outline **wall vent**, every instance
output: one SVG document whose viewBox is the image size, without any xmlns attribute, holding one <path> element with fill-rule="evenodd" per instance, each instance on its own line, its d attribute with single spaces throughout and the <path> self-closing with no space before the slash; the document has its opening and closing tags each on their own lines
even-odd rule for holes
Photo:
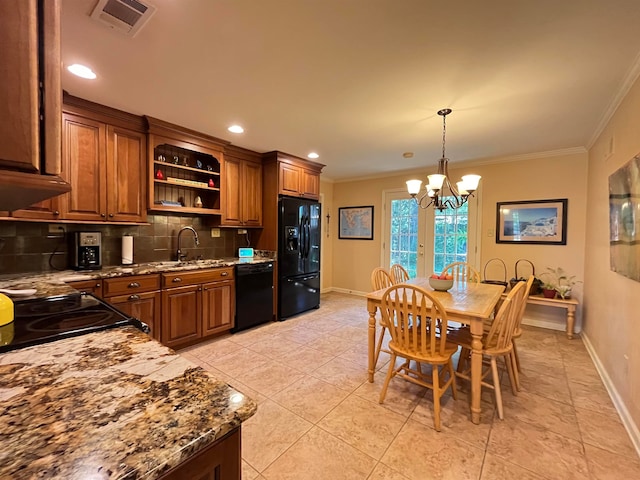
<svg viewBox="0 0 640 480">
<path fill-rule="evenodd" d="M 91 15 L 92 18 L 109 27 L 133 37 L 138 33 L 156 11 L 156 7 L 138 0 L 99 0 Z"/>
</svg>

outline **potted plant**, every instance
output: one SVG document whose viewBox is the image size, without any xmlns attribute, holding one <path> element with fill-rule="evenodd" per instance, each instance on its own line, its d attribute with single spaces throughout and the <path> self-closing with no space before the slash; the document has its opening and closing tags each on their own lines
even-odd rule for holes
<svg viewBox="0 0 640 480">
<path fill-rule="evenodd" d="M 555 298 L 557 291 L 556 293 L 555 286 L 551 283 L 543 282 L 543 284 L 541 288 L 543 296 L 546 298 Z"/>
<path fill-rule="evenodd" d="M 565 270 L 560 267 L 555 268 L 547 267 L 547 271 L 540 276 L 545 278 L 545 284 L 543 287 L 543 294 L 548 298 L 554 298 L 555 295 L 545 294 L 544 289 L 551 288 L 563 299 L 570 298 L 571 294 L 572 288 L 576 283 L 580 283 L 580 281 L 575 280 L 575 275 L 569 275 Z"/>
</svg>

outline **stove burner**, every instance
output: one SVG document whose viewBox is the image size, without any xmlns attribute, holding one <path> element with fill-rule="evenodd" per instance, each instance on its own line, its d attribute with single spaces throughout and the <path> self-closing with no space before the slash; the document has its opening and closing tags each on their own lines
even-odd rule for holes
<svg viewBox="0 0 640 480">
<path fill-rule="evenodd" d="M 113 317 L 113 312 L 83 310 L 77 311 L 64 312 L 62 317 L 60 314 L 41 317 L 35 320 L 27 322 L 25 326 L 26 330 L 34 332 L 51 332 L 55 333 L 88 328 L 98 325 L 104 325 L 107 321 Z"/>
<path fill-rule="evenodd" d="M 132 325 L 145 332 L 149 332 L 148 326 L 139 320 L 126 315 L 99 299 L 89 294 L 75 294 L 21 301 L 14 304 L 15 319 L 12 324 L 14 335 L 7 345 L 0 345 L 0 353 L 8 351 L 79 335 L 122 326 Z"/>
</svg>

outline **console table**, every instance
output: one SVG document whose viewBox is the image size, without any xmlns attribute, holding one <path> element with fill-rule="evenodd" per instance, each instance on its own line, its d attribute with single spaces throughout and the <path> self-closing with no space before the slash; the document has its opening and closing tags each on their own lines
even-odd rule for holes
<svg viewBox="0 0 640 480">
<path fill-rule="evenodd" d="M 573 338 L 575 321 L 575 312 L 578 304 L 578 300 L 571 298 L 564 299 L 558 298 L 546 298 L 541 295 L 529 295 L 527 302 L 529 304 L 540 305 L 558 308 L 562 308 L 567 310 L 567 323 L 566 332 L 568 340 Z M 507 294 L 503 294 L 502 297 L 505 298 Z"/>
</svg>

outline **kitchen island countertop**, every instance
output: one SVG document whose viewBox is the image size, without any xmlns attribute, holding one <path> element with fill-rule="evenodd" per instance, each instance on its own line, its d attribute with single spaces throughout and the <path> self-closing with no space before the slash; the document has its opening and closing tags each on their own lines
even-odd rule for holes
<svg viewBox="0 0 640 480">
<path fill-rule="evenodd" d="M 256 411 L 256 403 L 133 327 L 124 327 L 80 336 L 0 354 L 0 478 L 81 479 L 154 479 L 238 427 Z"/>
</svg>

